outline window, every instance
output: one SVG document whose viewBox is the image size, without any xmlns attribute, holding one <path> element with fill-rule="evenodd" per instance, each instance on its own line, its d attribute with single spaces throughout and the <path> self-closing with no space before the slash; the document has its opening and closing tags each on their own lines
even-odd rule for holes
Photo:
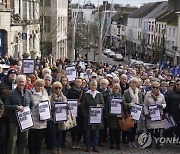
<svg viewBox="0 0 180 154">
<path fill-rule="evenodd" d="M 51 30 L 51 16 L 45 16 L 44 19 L 44 32 L 50 32 Z"/>
<path fill-rule="evenodd" d="M 40 0 L 40 6 L 43 6 L 43 0 Z"/>
<path fill-rule="evenodd" d="M 171 36 L 171 26 L 169 29 L 169 36 Z"/>
<path fill-rule="evenodd" d="M 173 28 L 173 37 L 175 37 L 175 34 L 176 30 L 177 29 Z"/>
<path fill-rule="evenodd" d="M 47 7 L 51 7 L 51 0 L 44 0 L 44 6 Z"/>
</svg>

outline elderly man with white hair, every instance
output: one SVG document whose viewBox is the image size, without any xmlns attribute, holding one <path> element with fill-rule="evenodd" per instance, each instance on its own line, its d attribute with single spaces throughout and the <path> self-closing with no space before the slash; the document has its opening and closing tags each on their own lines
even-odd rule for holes
<svg viewBox="0 0 180 154">
<path fill-rule="evenodd" d="M 108 105 L 109 100 L 110 96 L 111 90 L 108 85 L 109 85 L 109 81 L 106 79 L 101 79 L 100 81 L 100 85 L 97 90 L 103 95 L 104 102 L 105 106 Z M 105 114 L 104 116 L 104 129 L 100 130 L 99 135 L 99 142 L 102 147 L 103 143 L 107 140 L 107 123 L 105 119 Z"/>
<path fill-rule="evenodd" d="M 27 90 L 26 87 L 26 76 L 22 75 L 18 75 L 17 79 L 16 80 L 17 87 L 9 93 L 7 97 L 5 102 L 6 106 L 5 106 L 8 111 L 9 109 L 10 114 L 9 119 L 9 129 L 10 133 L 9 137 L 7 154 L 12 154 L 16 153 L 15 150 L 17 138 L 18 136 L 18 145 L 19 143 L 18 150 L 17 154 L 25 154 L 25 149 L 27 144 L 28 136 L 28 131 L 20 132 L 18 126 L 18 124 L 16 116 L 16 110 L 21 111 L 21 112 L 24 111 L 24 107 L 30 106 L 29 107 L 31 108 L 34 103 L 31 91 Z"/>
</svg>

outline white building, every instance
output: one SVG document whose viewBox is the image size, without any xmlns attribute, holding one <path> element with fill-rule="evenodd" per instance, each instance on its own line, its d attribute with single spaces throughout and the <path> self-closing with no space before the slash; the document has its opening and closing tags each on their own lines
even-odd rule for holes
<svg viewBox="0 0 180 154">
<path fill-rule="evenodd" d="M 40 55 L 39 44 L 40 35 L 39 14 L 39 1 L 37 0 L 30 1 L 26 0 L 13 0 L 9 1 L 5 0 L 1 0 L 0 3 L 0 52 L 1 56 L 7 55 L 12 56 L 16 58 L 22 58 L 23 53 L 27 53 L 31 58 L 35 58 L 35 57 Z"/>
<path fill-rule="evenodd" d="M 54 60 L 61 58 L 61 59 L 65 59 L 67 56 L 67 40 L 68 20 L 68 1 L 62 0 L 41 0 L 40 6 L 41 26 L 41 51 L 44 56 L 48 56 L 50 54 L 53 56 Z"/>
</svg>

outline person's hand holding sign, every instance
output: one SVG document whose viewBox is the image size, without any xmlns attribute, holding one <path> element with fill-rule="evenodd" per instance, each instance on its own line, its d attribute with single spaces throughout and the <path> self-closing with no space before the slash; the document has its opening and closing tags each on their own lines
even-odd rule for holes
<svg viewBox="0 0 180 154">
<path fill-rule="evenodd" d="M 22 105 L 18 105 L 20 106 L 17 106 L 17 109 L 22 112 L 24 111 L 24 107 Z"/>
</svg>

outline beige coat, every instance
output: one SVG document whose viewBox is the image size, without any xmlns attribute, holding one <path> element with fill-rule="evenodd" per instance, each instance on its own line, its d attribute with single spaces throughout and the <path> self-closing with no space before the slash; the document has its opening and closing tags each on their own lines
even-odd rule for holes
<svg viewBox="0 0 180 154">
<path fill-rule="evenodd" d="M 154 101 L 153 97 L 151 95 L 151 91 L 150 91 L 146 93 L 144 103 L 144 112 L 146 116 L 147 114 L 148 116 L 149 112 L 148 106 L 153 105 L 159 104 L 163 106 L 163 109 L 167 106 L 166 105 L 165 99 L 163 94 L 161 94 L 157 97 L 157 101 Z M 160 128 L 164 128 L 164 124 L 163 120 L 159 121 L 151 121 L 150 119 L 146 119 L 146 123 L 147 129 L 153 129 Z M 161 115 L 163 114 L 163 111 L 164 110 L 160 109 Z"/>
</svg>

